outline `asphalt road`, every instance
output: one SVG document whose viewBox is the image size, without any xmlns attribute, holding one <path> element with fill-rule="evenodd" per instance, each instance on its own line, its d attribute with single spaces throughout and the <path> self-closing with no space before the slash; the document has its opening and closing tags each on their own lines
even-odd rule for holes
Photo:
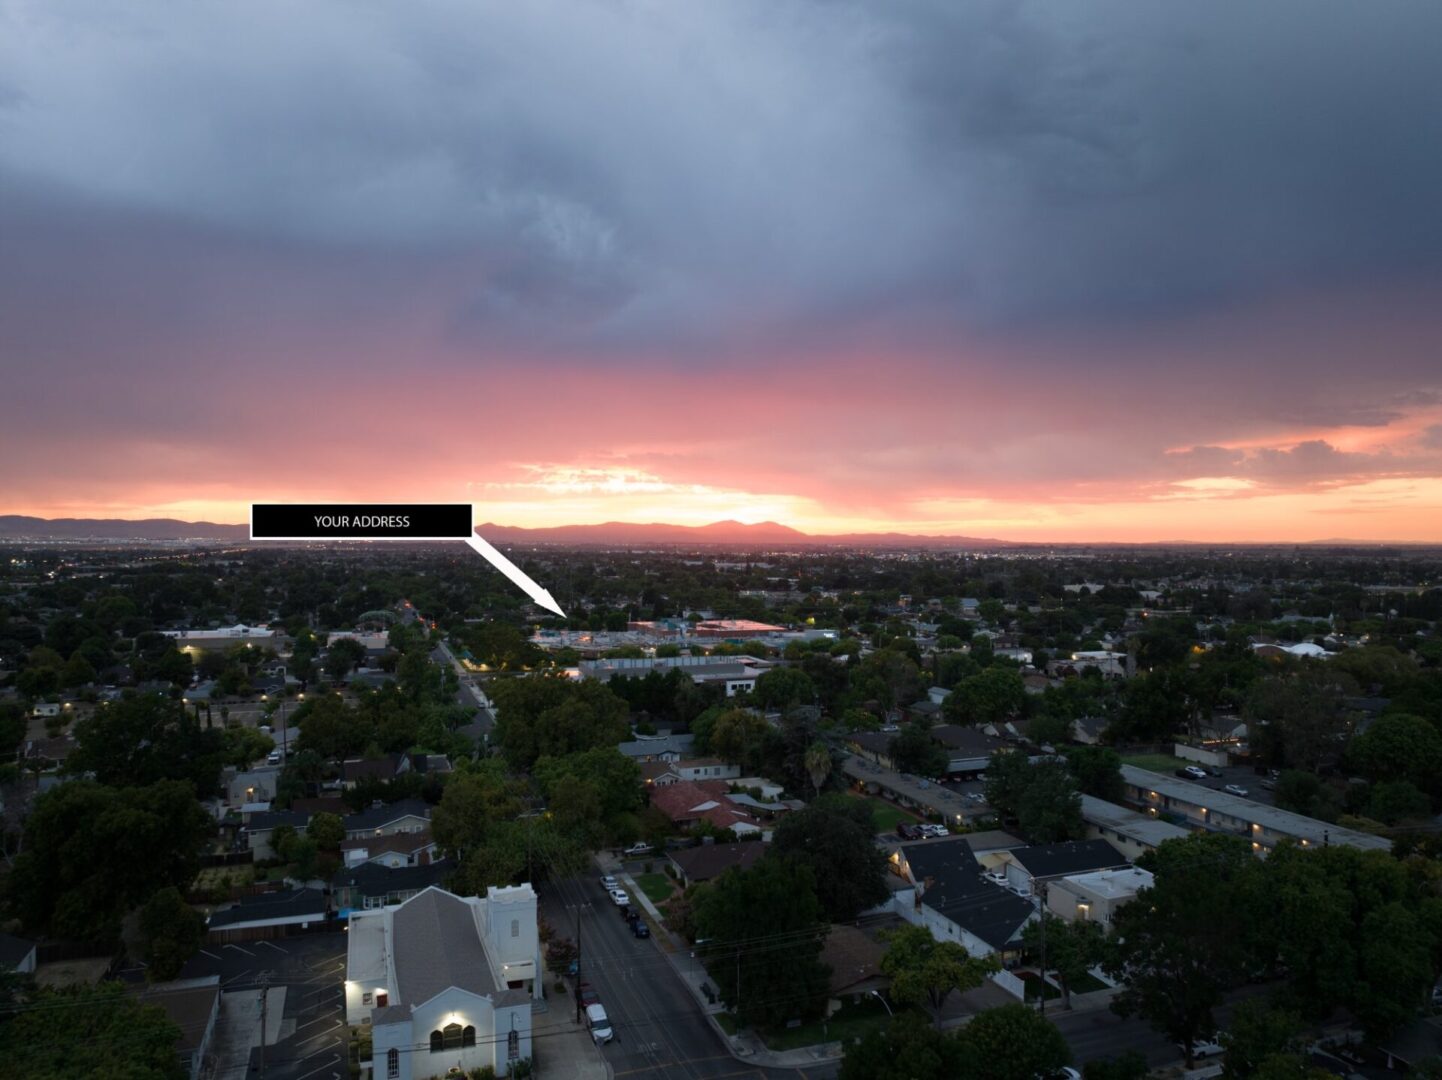
<svg viewBox="0 0 1442 1080">
<path fill-rule="evenodd" d="M 836 1074 L 834 1062 L 801 1069 L 768 1069 L 735 1059 L 653 939 L 637 940 L 596 878 L 573 879 L 542 885 L 540 892 L 542 914 L 556 931 L 574 939 L 579 917 L 582 977 L 595 987 L 617 1038 L 602 1049 L 616 1080 L 761 1080 L 828 1080 Z M 575 1003 L 552 997 L 553 1007 Z"/>
</svg>

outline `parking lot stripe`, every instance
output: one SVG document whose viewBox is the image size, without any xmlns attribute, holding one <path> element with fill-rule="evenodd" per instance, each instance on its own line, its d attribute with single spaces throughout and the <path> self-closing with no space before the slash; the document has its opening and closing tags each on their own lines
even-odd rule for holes
<svg viewBox="0 0 1442 1080">
<path fill-rule="evenodd" d="M 227 944 L 222 948 L 233 949 L 246 955 L 254 957 L 255 954 L 235 944 Z"/>
<path fill-rule="evenodd" d="M 219 955 L 202 949 L 198 951 L 203 955 L 215 960 L 220 960 L 224 959 Z"/>
<path fill-rule="evenodd" d="M 268 946 L 273 949 L 286 953 L 289 951 L 266 940 L 261 940 L 259 944 Z"/>
</svg>

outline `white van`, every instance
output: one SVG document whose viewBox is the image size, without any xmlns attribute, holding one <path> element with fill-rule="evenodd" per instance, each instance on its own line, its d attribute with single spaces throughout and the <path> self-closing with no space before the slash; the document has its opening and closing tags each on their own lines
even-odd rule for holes
<svg viewBox="0 0 1442 1080">
<path fill-rule="evenodd" d="M 587 1006 L 586 1011 L 587 1023 L 593 1039 L 598 1045 L 608 1043 L 615 1037 L 602 1004 L 597 1003 Z"/>
</svg>

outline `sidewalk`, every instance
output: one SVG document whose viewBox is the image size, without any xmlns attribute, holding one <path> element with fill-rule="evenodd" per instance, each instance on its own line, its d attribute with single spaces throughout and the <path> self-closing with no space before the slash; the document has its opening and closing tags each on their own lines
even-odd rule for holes
<svg viewBox="0 0 1442 1080">
<path fill-rule="evenodd" d="M 660 911 L 623 869 L 621 861 L 608 853 L 596 856 L 602 872 L 614 874 L 623 882 L 634 903 L 645 911 L 651 924 L 653 938 L 675 972 L 690 991 L 697 1005 L 719 1033 L 734 1056 L 745 1063 L 778 1068 L 800 1068 L 841 1058 L 841 1042 L 826 1043 L 784 1052 L 771 1052 L 757 1035 L 749 1031 L 730 1036 L 721 1025 L 717 1017 L 726 1010 L 721 1001 L 709 1001 L 702 987 L 709 987 L 709 977 L 703 965 L 691 955 L 691 947 L 685 940 L 665 927 Z"/>
</svg>

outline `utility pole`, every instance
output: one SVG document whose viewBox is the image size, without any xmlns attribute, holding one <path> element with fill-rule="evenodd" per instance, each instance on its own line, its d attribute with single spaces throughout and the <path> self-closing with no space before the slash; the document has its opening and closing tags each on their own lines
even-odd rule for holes
<svg viewBox="0 0 1442 1080">
<path fill-rule="evenodd" d="M 1045 1016 L 1046 994 L 1046 959 L 1047 885 L 1043 883 L 1041 889 L 1041 921 L 1040 942 L 1041 966 L 1040 1005 L 1039 1009 L 1040 1015 Z"/>
<path fill-rule="evenodd" d="M 577 949 L 575 985 L 576 1021 L 579 1025 L 581 1018 L 581 1001 L 579 988 L 581 980 L 581 908 L 579 903 L 576 907 L 576 941 Z"/>
<path fill-rule="evenodd" d="M 267 1001 L 269 973 L 264 971 L 260 976 L 261 996 L 260 1004 L 261 1008 L 259 1071 L 263 1079 L 266 1073 L 265 1055 L 267 1016 Z"/>
</svg>

